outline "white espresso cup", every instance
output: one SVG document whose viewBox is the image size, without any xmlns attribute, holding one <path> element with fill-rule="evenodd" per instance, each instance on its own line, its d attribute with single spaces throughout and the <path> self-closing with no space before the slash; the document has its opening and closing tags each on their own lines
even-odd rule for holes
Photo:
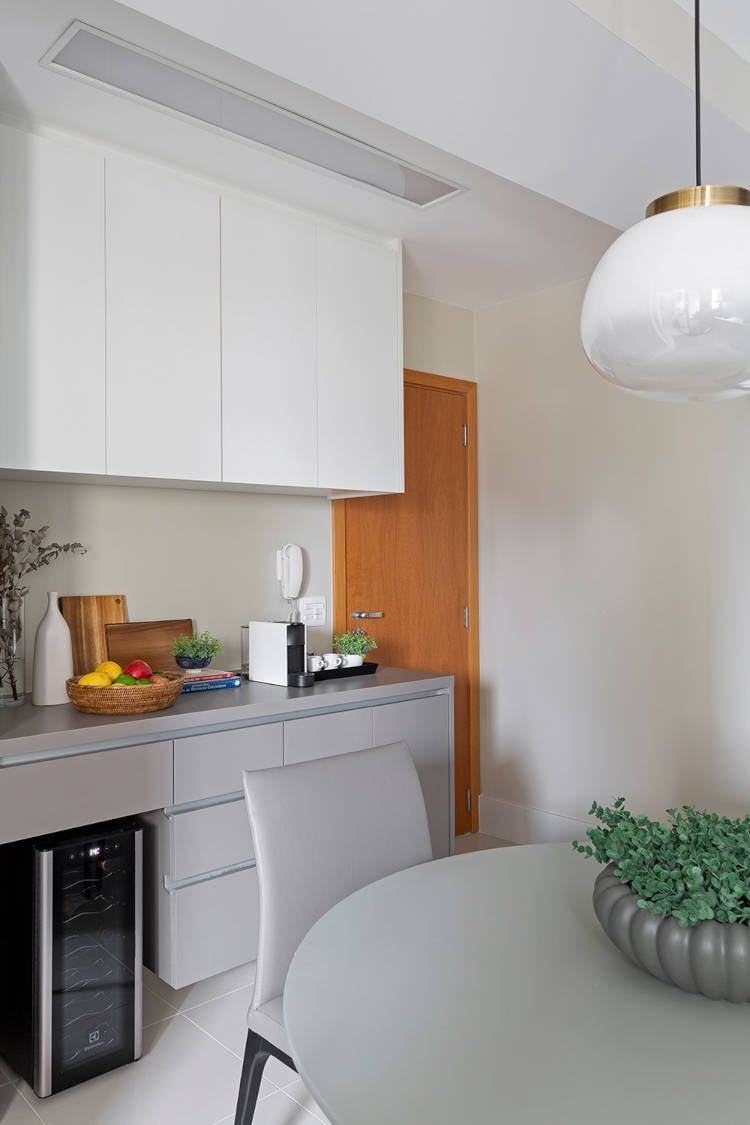
<svg viewBox="0 0 750 1125">
<path fill-rule="evenodd" d="M 343 656 L 337 653 L 327 653 L 323 655 L 324 667 L 327 670 L 332 670 L 341 667 L 343 663 Z"/>
<path fill-rule="evenodd" d="M 312 673 L 320 671 L 325 667 L 325 663 L 323 657 L 315 654 L 309 654 L 307 657 L 307 671 Z"/>
</svg>

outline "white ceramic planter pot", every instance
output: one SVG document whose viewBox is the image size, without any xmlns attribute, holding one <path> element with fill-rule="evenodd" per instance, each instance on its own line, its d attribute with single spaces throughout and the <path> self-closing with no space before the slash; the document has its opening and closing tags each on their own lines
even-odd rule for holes
<svg viewBox="0 0 750 1125">
<path fill-rule="evenodd" d="M 362 665 L 364 659 L 362 655 L 345 655 L 344 654 L 341 667 L 345 668 L 358 667 Z"/>
</svg>

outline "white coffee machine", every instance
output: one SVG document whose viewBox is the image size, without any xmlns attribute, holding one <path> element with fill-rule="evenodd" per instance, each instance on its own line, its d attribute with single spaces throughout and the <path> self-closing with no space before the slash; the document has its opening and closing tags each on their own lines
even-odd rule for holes
<svg viewBox="0 0 750 1125">
<path fill-rule="evenodd" d="M 248 679 L 288 687 L 311 687 L 315 681 L 314 674 L 306 672 L 306 626 L 300 623 L 250 621 L 248 627 Z"/>
</svg>

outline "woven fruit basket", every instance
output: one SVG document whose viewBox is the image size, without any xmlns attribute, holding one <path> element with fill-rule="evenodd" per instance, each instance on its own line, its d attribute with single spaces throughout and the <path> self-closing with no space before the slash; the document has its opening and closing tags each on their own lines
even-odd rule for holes
<svg viewBox="0 0 750 1125">
<path fill-rule="evenodd" d="M 66 688 L 69 699 L 80 712 L 95 714 L 128 715 L 162 710 L 172 705 L 180 694 L 184 680 L 184 675 L 164 672 L 159 674 L 164 676 L 166 683 L 124 685 L 104 687 L 80 686 L 77 677 L 66 680 Z"/>
</svg>

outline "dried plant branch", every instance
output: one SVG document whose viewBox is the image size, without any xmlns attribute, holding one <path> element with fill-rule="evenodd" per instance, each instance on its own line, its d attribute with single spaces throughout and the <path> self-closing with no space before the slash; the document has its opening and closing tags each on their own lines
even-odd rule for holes
<svg viewBox="0 0 750 1125">
<path fill-rule="evenodd" d="M 31 513 L 24 508 L 11 517 L 6 508 L 0 506 L 0 618 L 0 687 L 9 684 L 14 700 L 19 697 L 15 669 L 15 652 L 22 633 L 22 602 L 29 590 L 26 580 L 28 576 L 53 562 L 63 553 L 85 554 L 87 549 L 79 542 L 65 543 L 45 542 L 48 526 L 37 529 L 26 528 Z"/>
</svg>

